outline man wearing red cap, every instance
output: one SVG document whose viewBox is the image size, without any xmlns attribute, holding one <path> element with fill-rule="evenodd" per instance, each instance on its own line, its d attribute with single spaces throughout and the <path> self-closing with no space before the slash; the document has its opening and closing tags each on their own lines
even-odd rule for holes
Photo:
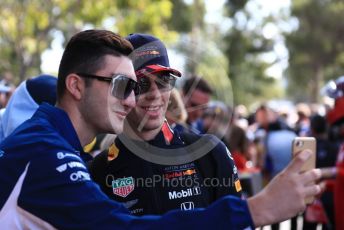
<svg viewBox="0 0 344 230">
<path fill-rule="evenodd" d="M 118 137 L 108 151 L 104 151 L 95 159 L 91 170 L 94 180 L 100 184 L 103 191 L 112 199 L 122 202 L 136 215 L 151 214 L 161 214 L 173 209 L 187 210 L 206 206 L 223 196 L 228 195 L 241 196 L 241 187 L 236 168 L 229 152 L 223 143 L 213 136 L 179 133 L 171 129 L 165 118 L 165 114 L 169 103 L 170 94 L 178 77 L 181 77 L 181 73 L 170 67 L 166 48 L 160 40 L 150 35 L 142 34 L 132 34 L 127 37 L 135 49 L 131 56 L 141 90 L 141 94 L 136 106 L 127 116 L 127 122 L 124 129 L 125 134 Z M 120 186 L 124 178 L 128 182 L 124 186 Z M 209 150 L 204 150 L 204 144 L 209 146 Z M 193 145 L 193 150 L 186 149 Z"/>
</svg>

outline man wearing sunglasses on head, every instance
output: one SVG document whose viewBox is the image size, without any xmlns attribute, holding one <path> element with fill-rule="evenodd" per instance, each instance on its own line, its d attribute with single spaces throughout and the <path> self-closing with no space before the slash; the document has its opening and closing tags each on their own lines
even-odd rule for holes
<svg viewBox="0 0 344 230">
<path fill-rule="evenodd" d="M 99 133 L 121 133 L 123 126 L 123 121 L 129 111 L 135 106 L 138 90 L 134 69 L 128 56 L 132 51 L 132 45 L 119 36 L 111 32 L 102 30 L 87 30 L 74 35 L 68 43 L 62 57 L 58 75 L 57 102 L 56 106 L 45 104 L 41 105 L 32 117 L 17 128 L 0 145 L 0 223 L 2 229 L 175 229 L 207 229 L 211 228 L 222 229 L 243 229 L 249 226 L 259 226 L 287 219 L 304 208 L 303 198 L 319 193 L 319 186 L 312 184 L 320 175 L 316 170 L 300 174 L 300 170 L 307 157 L 305 152 L 295 159 L 282 176 L 278 176 L 262 193 L 246 201 L 235 197 L 227 196 L 216 202 L 206 209 L 199 209 L 186 212 L 174 211 L 162 216 L 146 216 L 140 217 L 132 216 L 122 204 L 109 199 L 91 179 L 83 159 L 82 147 L 88 143 Z"/>
<path fill-rule="evenodd" d="M 155 37 L 147 34 L 132 34 L 127 37 L 135 49 L 131 56 L 132 57 L 141 94 L 136 106 L 128 115 L 125 123 L 124 134 L 119 136 L 108 150 L 103 152 L 94 159 L 91 168 L 91 176 L 108 196 L 117 201 L 124 203 L 134 215 L 155 214 L 162 214 L 170 210 L 177 209 L 185 210 L 206 207 L 216 200 L 226 195 L 241 197 L 241 187 L 236 168 L 228 150 L 222 142 L 213 136 L 203 136 L 205 142 L 214 143 L 213 148 L 198 159 L 190 160 L 188 151 L 186 147 L 197 142 L 201 136 L 194 134 L 173 132 L 166 120 L 165 116 L 171 92 L 177 79 L 182 76 L 180 72 L 170 67 L 167 51 L 163 43 Z M 153 146 L 158 148 L 161 154 L 170 157 L 185 158 L 183 162 L 176 165 L 173 161 L 164 163 L 154 162 L 150 159 L 140 157 L 145 151 L 150 152 Z M 132 184 L 131 191 L 121 192 L 118 187 L 123 178 L 127 178 Z M 152 184 L 140 183 L 135 186 L 134 181 L 141 181 L 145 182 L 153 180 Z M 171 148 L 175 151 L 170 153 Z M 203 148 L 203 144 L 198 147 Z"/>
</svg>

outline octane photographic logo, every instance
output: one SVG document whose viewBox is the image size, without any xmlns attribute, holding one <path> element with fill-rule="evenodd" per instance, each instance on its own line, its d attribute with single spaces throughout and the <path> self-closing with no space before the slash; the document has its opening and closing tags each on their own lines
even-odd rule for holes
<svg viewBox="0 0 344 230">
<path fill-rule="evenodd" d="M 228 76 L 226 62 L 217 61 L 213 60 L 212 69 L 217 71 L 213 74 L 208 74 L 207 78 L 203 77 L 209 84 L 213 91 L 210 98 L 216 98 L 217 101 L 213 101 L 206 103 L 196 105 L 192 102 L 197 82 L 190 86 L 190 91 L 185 95 L 181 95 L 186 106 L 186 111 L 199 113 L 206 118 L 203 121 L 203 127 L 205 127 L 205 133 L 199 138 L 191 143 L 187 143 L 184 139 L 185 146 L 178 148 L 171 146 L 171 148 L 164 148 L 152 145 L 147 142 L 134 140 L 125 135 L 118 136 L 123 144 L 133 153 L 145 160 L 156 164 L 165 165 L 179 165 L 194 161 L 200 158 L 211 151 L 219 142 L 221 138 L 223 138 L 227 131 L 233 114 L 233 101 L 232 86 Z M 200 63 L 199 58 L 205 56 L 209 58 L 213 55 L 218 55 L 219 51 L 215 44 L 209 44 L 209 41 L 198 45 L 189 41 L 181 48 L 197 53 L 197 55 L 183 55 L 181 54 L 177 57 L 169 55 L 170 62 L 170 66 L 177 69 L 170 60 L 177 59 L 175 58 L 184 60 L 184 69 L 178 69 L 183 75 L 178 79 L 175 87 L 180 93 L 182 90 L 182 86 L 190 75 L 185 69 L 187 65 L 192 65 L 196 66 Z M 131 133 L 140 132 L 145 126 L 150 119 L 148 115 L 144 115 L 138 122 L 138 124 L 132 125 L 125 121 L 124 129 L 124 133 Z M 180 113 L 180 108 L 174 108 L 171 112 L 178 116 Z M 117 120 L 109 118 L 113 126 L 118 126 Z M 156 99 L 153 104 L 164 103 L 162 99 Z M 144 100 L 145 94 L 139 97 L 138 105 L 140 100 Z M 187 129 L 195 129 L 185 123 Z M 170 94 L 170 92 L 160 92 L 161 96 L 166 93 Z M 206 134 L 211 134 L 217 136 L 216 138 Z M 202 77 L 202 72 L 197 76 Z M 112 107 L 109 104 L 108 108 Z M 196 58 L 191 57 L 196 56 Z"/>
</svg>

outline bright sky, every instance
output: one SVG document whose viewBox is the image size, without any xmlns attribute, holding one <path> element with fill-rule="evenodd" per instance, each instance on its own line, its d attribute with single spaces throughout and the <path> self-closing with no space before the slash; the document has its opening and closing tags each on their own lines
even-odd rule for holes
<svg viewBox="0 0 344 230">
<path fill-rule="evenodd" d="M 271 24 L 265 27 L 263 31 L 263 35 L 268 38 L 274 38 L 278 41 L 272 53 L 262 56 L 265 60 L 270 61 L 277 60 L 275 59 L 281 60 L 268 69 L 268 74 L 277 78 L 281 78 L 283 69 L 287 68 L 287 56 L 288 54 L 281 37 L 279 34 L 279 28 L 286 30 L 291 26 L 285 23 L 277 25 Z M 55 32 L 54 36 L 55 38 L 52 44 L 52 48 L 42 53 L 42 64 L 41 66 L 43 73 L 57 74 L 60 60 L 63 52 L 62 41 L 63 37 L 61 33 Z M 248 8 L 251 12 L 254 12 L 255 20 L 258 21 L 263 17 L 269 14 L 278 14 L 280 9 L 290 7 L 290 0 L 280 0 L 276 1 L 266 0 L 256 0 L 249 3 Z M 210 23 L 217 23 L 221 22 L 221 30 L 225 31 L 229 29 L 230 25 L 230 20 L 223 17 L 223 5 L 226 0 L 205 0 L 207 12 L 206 17 L 206 21 Z M 177 55 L 170 51 L 170 56 Z M 182 65 L 182 61 L 181 63 L 175 63 L 177 66 Z M 170 58 L 173 60 L 178 60 L 178 58 Z"/>
<path fill-rule="evenodd" d="M 275 61 L 277 62 L 269 68 L 268 67 L 267 73 L 269 76 L 280 79 L 282 78 L 283 71 L 287 68 L 288 64 L 288 52 L 284 44 L 283 38 L 280 33 L 282 29 L 284 31 L 289 31 L 296 26 L 294 21 L 292 19 L 289 23 L 281 22 L 277 25 L 271 23 L 265 26 L 262 32 L 265 37 L 271 39 L 275 39 L 276 43 L 273 52 L 263 55 L 262 58 L 267 61 L 271 63 Z M 249 24 L 249 27 L 254 28 L 256 23 L 261 21 L 263 17 L 265 17 L 271 14 L 278 16 L 281 9 L 288 10 L 290 6 L 291 2 L 290 0 L 280 0 L 276 1 L 266 0 L 255 0 L 248 3 L 246 7 L 254 16 L 254 21 L 257 22 Z M 206 0 L 206 5 L 208 13 L 206 16 L 206 20 L 211 23 L 221 22 L 221 29 L 225 31 L 229 29 L 231 24 L 229 18 L 224 18 L 221 14 L 225 0 L 217 0 L 216 3 L 218 4 L 214 4 L 215 1 L 210 0 Z M 240 18 L 240 14 L 238 17 Z M 243 19 L 245 18 L 241 16 Z"/>
</svg>

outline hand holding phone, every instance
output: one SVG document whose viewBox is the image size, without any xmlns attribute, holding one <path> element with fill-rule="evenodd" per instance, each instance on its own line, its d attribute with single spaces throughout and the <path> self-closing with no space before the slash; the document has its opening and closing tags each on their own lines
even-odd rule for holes
<svg viewBox="0 0 344 230">
<path fill-rule="evenodd" d="M 316 164 L 316 139 L 312 137 L 297 137 L 293 140 L 292 147 L 292 151 L 293 157 L 305 150 L 307 150 L 311 152 L 311 156 L 303 166 L 301 169 L 301 173 L 302 172 L 308 171 L 315 168 Z M 305 200 L 306 204 L 310 204 L 314 201 L 314 197 L 309 197 Z"/>
</svg>

